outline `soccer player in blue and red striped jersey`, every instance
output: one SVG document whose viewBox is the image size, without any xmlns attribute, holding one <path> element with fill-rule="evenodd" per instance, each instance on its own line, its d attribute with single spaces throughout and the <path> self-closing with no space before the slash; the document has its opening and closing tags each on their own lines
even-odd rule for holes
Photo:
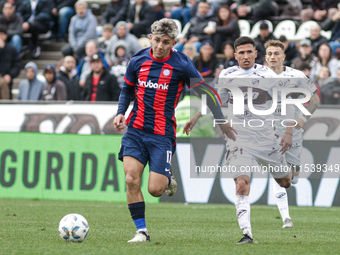
<svg viewBox="0 0 340 255">
<path fill-rule="evenodd" d="M 144 49 L 135 54 L 131 59 L 124 78 L 125 83 L 119 99 L 118 111 L 113 123 L 116 130 L 122 130 L 127 124 L 128 128 L 122 139 L 121 148 L 118 158 L 123 161 L 127 188 L 127 201 L 131 215 L 137 228 L 137 234 L 128 242 L 144 242 L 150 240 L 145 223 L 145 205 L 142 193 L 140 189 L 141 179 L 145 165 L 149 162 L 150 173 L 149 177 L 148 190 L 152 196 L 159 197 L 165 192 L 169 195 L 173 195 L 177 186 L 170 170 L 173 149 L 175 145 L 176 121 L 174 114 L 181 93 L 186 83 L 195 90 L 198 95 L 207 94 L 207 104 L 216 119 L 224 119 L 220 106 L 217 93 L 206 84 L 190 59 L 182 53 L 172 49 L 175 44 L 178 31 L 175 22 L 169 19 L 163 19 L 153 23 L 151 27 L 152 32 L 150 36 L 151 48 Z M 227 123 L 220 126 L 221 130 L 230 138 L 235 140 L 234 129 Z M 126 120 L 124 115 L 133 97 L 134 101 L 133 109 Z"/>
</svg>

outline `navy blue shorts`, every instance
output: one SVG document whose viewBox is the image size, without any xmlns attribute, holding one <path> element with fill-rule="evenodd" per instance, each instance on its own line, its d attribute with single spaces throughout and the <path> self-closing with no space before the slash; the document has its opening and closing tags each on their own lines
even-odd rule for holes
<svg viewBox="0 0 340 255">
<path fill-rule="evenodd" d="M 166 176 L 170 179 L 171 175 L 170 171 L 172 155 L 175 148 L 175 139 L 166 137 L 162 135 L 152 134 L 139 129 L 131 128 L 129 127 L 127 132 L 123 136 L 120 150 L 119 155 L 119 160 L 123 161 L 123 156 L 130 156 L 134 157 L 140 161 L 144 166 L 149 162 L 149 170 Z"/>
</svg>

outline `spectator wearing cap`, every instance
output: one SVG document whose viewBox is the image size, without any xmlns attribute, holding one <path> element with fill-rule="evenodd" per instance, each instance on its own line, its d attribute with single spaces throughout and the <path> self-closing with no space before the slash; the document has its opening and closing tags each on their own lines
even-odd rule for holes
<svg viewBox="0 0 340 255">
<path fill-rule="evenodd" d="M 212 41 L 208 40 L 206 40 L 202 42 L 202 46 L 200 47 L 199 54 L 193 61 L 194 64 L 199 72 L 202 76 L 204 78 L 214 78 L 215 71 L 218 65 L 218 62 L 215 55 Z"/>
<path fill-rule="evenodd" d="M 138 38 L 142 37 L 142 35 L 146 35 L 150 33 L 151 33 L 151 26 L 153 22 L 154 22 L 156 18 L 154 9 L 153 8 L 148 2 L 149 1 L 141 0 L 136 0 L 134 5 L 131 5 L 129 8 L 126 20 L 127 21 L 127 25 L 131 33 L 135 35 Z"/>
<path fill-rule="evenodd" d="M 66 100 L 67 98 L 67 92 L 65 84 L 61 81 L 57 79 L 55 66 L 49 64 L 44 67 L 44 73 L 43 71 L 46 80 L 46 84 L 43 88 L 41 99 L 42 100 L 55 100 L 53 101 L 62 100 Z"/>
<path fill-rule="evenodd" d="M 99 51 L 98 46 L 96 41 L 92 40 L 91 40 L 86 43 L 86 55 L 85 55 L 80 59 L 78 64 L 77 67 L 78 75 L 80 79 L 79 83 L 81 87 L 83 87 L 85 83 L 86 76 L 91 72 L 90 64 L 89 60 L 94 54 L 98 54 L 103 60 L 104 66 L 105 68 L 109 68 L 109 66 L 105 59 L 105 56 L 101 53 Z"/>
<path fill-rule="evenodd" d="M 17 97 L 18 100 L 24 100 L 24 101 L 28 100 L 37 101 L 41 99 L 43 89 L 45 84 L 41 81 L 37 79 L 37 76 L 38 68 L 35 62 L 28 62 L 25 66 L 26 79 L 20 82 L 19 87 L 19 93 Z"/>
<path fill-rule="evenodd" d="M 102 15 L 102 19 L 101 23 L 102 25 L 109 24 L 116 26 L 116 25 L 119 21 L 123 21 L 126 20 L 126 16 L 128 11 L 129 5 L 129 0 L 111 0 L 108 4 L 105 11 Z"/>
<path fill-rule="evenodd" d="M 69 44 L 63 46 L 61 50 L 64 56 L 71 55 L 75 55 L 78 59 L 85 55 L 85 47 L 86 43 L 90 40 L 97 40 L 96 26 L 97 28 L 97 20 L 88 7 L 87 1 L 81 0 L 76 2 L 75 7 L 76 11 L 76 15 L 72 17 L 69 27 Z"/>
<path fill-rule="evenodd" d="M 29 42 L 29 46 L 31 53 L 32 57 L 37 58 L 40 56 L 40 46 L 38 46 L 38 38 L 39 34 L 48 32 L 52 23 L 52 17 L 51 12 L 53 5 L 47 0 L 24 0 L 22 4 L 18 7 L 18 13 L 23 17 L 23 21 L 22 28 L 24 33 L 30 33 L 31 37 Z"/>
<path fill-rule="evenodd" d="M 212 36 L 212 38 L 214 43 L 215 53 L 221 53 L 221 48 L 222 42 L 229 41 L 234 42 L 240 35 L 240 31 L 238 23 L 238 19 L 236 15 L 232 12 L 230 10 L 229 6 L 225 5 L 222 5 L 218 10 L 218 14 L 216 22 L 216 27 L 208 28 L 210 27 L 208 27 L 204 29 L 205 33 L 213 35 Z"/>
<path fill-rule="evenodd" d="M 321 27 L 317 24 L 313 25 L 312 25 L 310 29 L 310 37 L 306 38 L 307 39 L 311 41 L 311 44 L 313 48 L 313 50 L 312 52 L 316 55 L 318 54 L 318 50 L 320 45 L 324 43 L 327 43 L 328 41 L 326 38 L 321 35 Z"/>
<path fill-rule="evenodd" d="M 86 101 L 93 101 L 91 102 L 100 101 L 118 101 L 121 90 L 119 86 L 116 78 L 114 75 L 110 74 L 108 70 L 104 68 L 103 61 L 101 57 L 97 54 L 94 54 L 90 59 L 91 73 L 87 76 L 86 80 L 85 85 L 82 92 L 82 99 Z"/>
<path fill-rule="evenodd" d="M 333 55 L 337 55 L 337 56 L 340 60 L 340 3 L 338 6 L 338 10 L 329 18 L 324 21 L 321 26 L 323 30 L 327 31 L 331 31 L 331 37 L 329 41 L 330 46 L 332 49 L 332 51 Z M 337 54 L 337 49 L 339 52 L 339 54 Z"/>
<path fill-rule="evenodd" d="M 328 67 L 328 68 L 330 72 L 330 77 L 332 78 L 336 78 L 337 76 L 338 62 L 332 55 L 332 51 L 328 43 L 325 43 L 321 44 L 318 50 L 318 54 L 316 63 L 312 66 L 310 77 L 313 81 L 319 73 L 321 69 L 321 67 Z"/>
<path fill-rule="evenodd" d="M 76 65 L 76 61 L 74 57 L 72 56 L 66 56 L 63 60 L 63 62 L 58 73 L 57 74 L 57 78 L 65 84 L 67 93 L 67 100 L 80 100 L 80 92 L 79 79 L 77 75 Z"/>
<path fill-rule="evenodd" d="M 15 11 L 16 11 L 15 8 L 11 2 L 6 2 L 3 6 L 3 14 L 0 15 L 0 25 L 6 26 L 7 28 L 7 36 L 8 34 L 7 42 L 11 45 L 15 47 L 18 53 L 22 52 L 21 51 L 22 41 L 21 37 L 23 32 L 22 26 L 23 22 L 23 18 L 21 16 L 17 15 Z"/>
<path fill-rule="evenodd" d="M 256 60 L 256 63 L 263 64 L 265 60 L 266 50 L 264 44 L 269 40 L 276 40 L 275 36 L 271 33 L 269 31 L 269 27 L 267 23 L 264 22 L 260 24 L 260 33 L 254 40 L 256 44 L 256 49 L 258 52 Z"/>
<path fill-rule="evenodd" d="M 21 68 L 21 60 L 17 51 L 14 47 L 6 42 L 7 38 L 7 30 L 5 26 L 0 26 L 0 85 L 3 91 L 5 90 L 9 91 L 9 94 L 2 92 L 0 97 L 3 99 L 12 99 L 12 92 L 11 94 L 12 87 L 12 83 L 13 79 L 19 75 Z"/>
<path fill-rule="evenodd" d="M 65 41 L 65 37 L 71 17 L 75 14 L 74 6 L 77 1 L 78 0 L 54 0 L 54 7 L 51 11 L 51 13 L 55 21 L 56 21 L 55 24 L 57 24 L 57 35 L 59 40 L 61 41 Z"/>
<path fill-rule="evenodd" d="M 293 59 L 291 67 L 292 67 L 298 70 L 302 70 L 301 67 L 306 64 L 309 65 L 310 69 L 312 68 L 317 61 L 317 57 L 312 52 L 313 49 L 311 43 L 308 39 L 303 39 L 305 40 L 301 40 L 299 44 L 299 50 L 300 56 L 299 56 L 294 59 Z"/>
<path fill-rule="evenodd" d="M 190 19 L 190 24 L 191 24 L 185 37 L 180 39 L 178 43 L 173 47 L 181 52 L 185 43 L 188 42 L 193 43 L 196 47 L 198 52 L 201 45 L 204 40 L 211 40 L 212 37 L 211 34 L 208 34 L 203 30 L 207 27 L 212 27 L 216 26 L 216 16 L 214 16 L 214 11 L 210 8 L 210 4 L 204 1 L 203 1 L 198 4 L 197 12 L 194 17 Z"/>
<path fill-rule="evenodd" d="M 233 9 L 237 11 L 238 17 L 242 18 L 251 19 L 255 22 L 266 19 L 271 16 L 275 16 L 275 11 L 273 3 L 273 0 L 237 0 L 237 2 L 231 6 L 231 9 Z"/>
<path fill-rule="evenodd" d="M 283 63 L 284 66 L 291 66 L 292 62 L 292 60 L 298 56 L 299 54 L 299 52 L 297 51 L 295 43 L 288 40 L 287 39 L 285 36 L 280 36 L 279 40 L 284 44 L 285 49 L 284 54 L 285 52 L 286 57 Z"/>
</svg>

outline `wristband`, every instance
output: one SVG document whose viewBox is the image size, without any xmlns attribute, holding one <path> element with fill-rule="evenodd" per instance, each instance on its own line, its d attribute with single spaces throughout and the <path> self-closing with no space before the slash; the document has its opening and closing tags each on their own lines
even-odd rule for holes
<svg viewBox="0 0 340 255">
<path fill-rule="evenodd" d="M 294 135 L 290 133 L 289 133 L 284 133 L 292 136 Z"/>
<path fill-rule="evenodd" d="M 306 119 L 306 117 L 304 117 L 303 115 L 298 118 L 302 119 L 305 123 L 309 120 Z"/>
</svg>

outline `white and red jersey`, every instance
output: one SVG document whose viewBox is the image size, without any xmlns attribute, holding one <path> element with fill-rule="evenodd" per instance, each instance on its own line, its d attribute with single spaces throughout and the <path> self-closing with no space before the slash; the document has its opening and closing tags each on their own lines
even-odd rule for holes
<svg viewBox="0 0 340 255">
<path fill-rule="evenodd" d="M 236 141 L 229 140 L 227 145 L 234 146 L 242 146 L 243 148 L 250 147 L 254 148 L 261 144 L 261 146 L 273 146 L 277 144 L 277 136 L 275 136 L 274 125 L 272 121 L 268 121 L 268 119 L 275 119 L 274 114 L 266 115 L 258 115 L 251 112 L 248 107 L 248 88 L 252 88 L 252 95 L 251 95 L 254 108 L 258 110 L 267 110 L 272 107 L 273 89 L 277 87 L 279 91 L 279 80 L 277 74 L 269 68 L 263 65 L 255 64 L 253 67 L 247 70 L 243 69 L 238 66 L 234 66 L 226 69 L 221 72 L 219 78 L 219 87 L 230 86 L 238 87 L 243 93 L 244 97 L 244 114 L 233 114 L 234 105 L 232 93 L 229 93 L 228 108 L 228 113 L 227 120 L 230 122 L 237 132 Z M 278 98 L 281 93 L 277 93 Z"/>
<path fill-rule="evenodd" d="M 281 77 L 285 79 L 284 87 L 291 88 L 300 88 L 307 89 L 312 95 L 316 93 L 317 89 L 314 83 L 310 79 L 306 77 L 304 73 L 300 71 L 290 67 L 284 67 L 284 71 L 277 76 Z M 294 128 L 293 135 L 293 146 L 297 145 L 301 146 L 303 139 L 302 135 L 303 129 L 298 130 Z M 280 122 L 276 122 L 276 127 L 278 133 L 281 139 L 285 133 L 286 128 L 281 125 Z M 279 103 L 275 114 L 276 118 L 281 118 L 282 121 L 286 117 L 281 115 L 281 106 Z M 298 107 L 294 106 L 294 120 L 300 117 L 301 112 Z M 306 95 L 299 93 L 292 93 L 291 98 L 302 98 Z"/>
</svg>

